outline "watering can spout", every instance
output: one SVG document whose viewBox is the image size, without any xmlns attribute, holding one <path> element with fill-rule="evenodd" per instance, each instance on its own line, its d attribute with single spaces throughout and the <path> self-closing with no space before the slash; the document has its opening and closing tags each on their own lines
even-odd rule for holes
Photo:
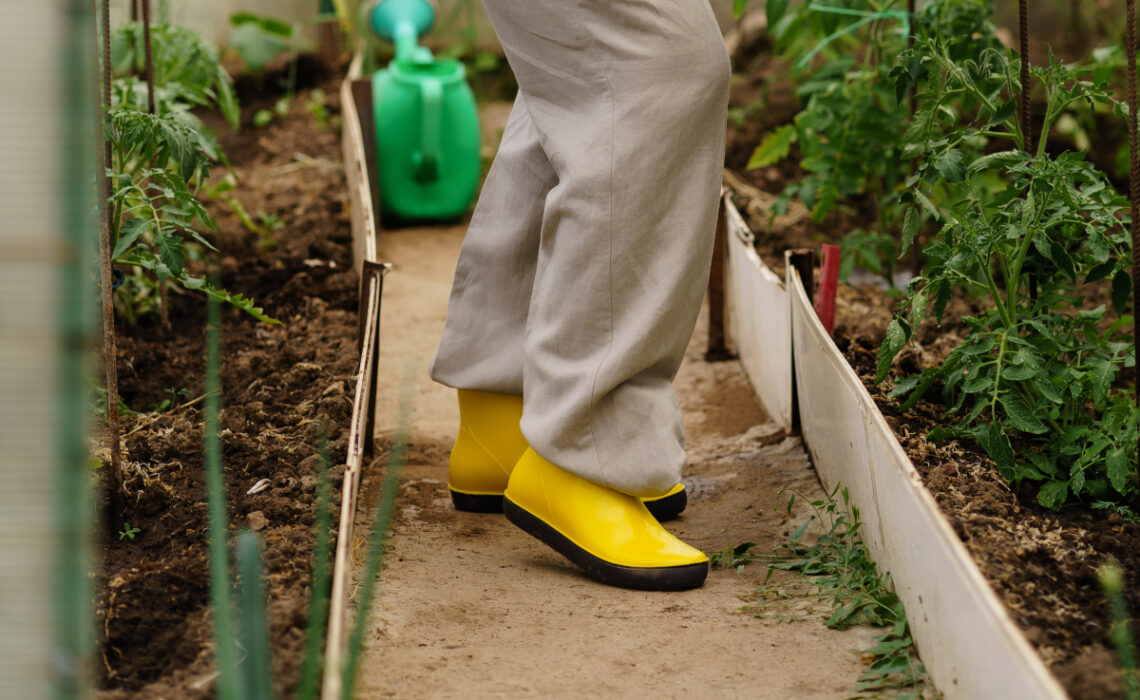
<svg viewBox="0 0 1140 700">
<path fill-rule="evenodd" d="M 397 60 L 422 61 L 426 50 L 418 46 L 419 38 L 433 27 L 436 17 L 436 5 L 428 0 L 376 0 L 367 9 L 369 26 L 377 36 L 395 44 Z"/>
</svg>

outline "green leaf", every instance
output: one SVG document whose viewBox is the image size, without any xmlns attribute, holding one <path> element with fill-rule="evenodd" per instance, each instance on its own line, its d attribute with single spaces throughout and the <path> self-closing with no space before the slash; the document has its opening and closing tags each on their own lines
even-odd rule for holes
<svg viewBox="0 0 1140 700">
<path fill-rule="evenodd" d="M 1130 461 L 1127 453 L 1122 448 L 1116 448 L 1109 451 L 1106 461 L 1107 475 L 1114 489 L 1118 492 L 1123 494 L 1128 482 Z"/>
<path fill-rule="evenodd" d="M 935 221 L 940 221 L 942 218 L 940 212 L 931 200 L 919 190 L 914 190 L 913 193 L 916 199 L 919 203 Z"/>
<path fill-rule="evenodd" d="M 831 182 L 827 182 L 821 189 L 812 209 L 811 216 L 812 221 L 818 224 L 823 222 L 827 215 L 834 207 L 838 200 L 838 192 L 835 186 Z"/>
<path fill-rule="evenodd" d="M 969 165 L 968 172 L 973 173 L 992 168 L 1004 168 L 1024 161 L 1028 158 L 1024 152 L 1017 150 L 1009 150 L 990 154 L 977 159 Z"/>
<path fill-rule="evenodd" d="M 1008 439 L 1000 425 L 988 423 L 983 423 L 975 429 L 974 436 L 977 441 L 995 462 L 1002 474 L 1011 474 L 1015 466 L 1015 458 Z"/>
<path fill-rule="evenodd" d="M 1038 375 L 1034 382 L 1034 384 L 1045 398 L 1054 403 L 1060 405 L 1064 403 L 1061 395 L 1049 377 Z"/>
<path fill-rule="evenodd" d="M 1109 260 L 1094 267 L 1088 272 L 1084 281 L 1086 284 L 1104 279 L 1114 270 L 1117 264 L 1115 260 Z"/>
<path fill-rule="evenodd" d="M 767 24 L 768 28 L 775 28 L 783 18 L 787 10 L 789 4 L 789 0 L 767 0 L 765 9 Z"/>
<path fill-rule="evenodd" d="M 159 251 L 160 260 L 170 271 L 173 276 L 181 276 L 184 256 L 184 248 L 180 237 L 163 232 L 156 232 L 155 243 Z"/>
<path fill-rule="evenodd" d="M 1028 236 L 1028 231 L 1036 216 L 1035 198 L 1032 189 L 1026 192 L 1026 197 L 1021 206 L 1021 219 L 1020 223 L 1021 227 Z"/>
<path fill-rule="evenodd" d="M 220 111 L 233 130 L 237 131 L 240 126 L 240 107 L 230 77 L 219 64 L 215 82 L 217 94 L 217 103 Z"/>
<path fill-rule="evenodd" d="M 886 335 L 878 353 L 878 368 L 876 378 L 876 384 L 885 379 L 890 369 L 891 364 L 894 358 L 905 345 L 908 334 L 897 318 L 891 320 L 886 331 Z"/>
<path fill-rule="evenodd" d="M 733 11 L 734 19 L 740 19 L 744 12 L 748 4 L 749 0 L 734 0 L 733 5 Z"/>
<path fill-rule="evenodd" d="M 119 231 L 119 237 L 113 252 L 112 253 L 112 260 L 117 259 L 121 256 L 150 228 L 148 219 L 141 217 L 132 217 L 121 224 Z"/>
<path fill-rule="evenodd" d="M 1014 394 L 1007 393 L 1000 397 L 1000 401 L 1004 408 L 1012 426 L 1019 430 L 1035 434 L 1042 434 L 1048 432 L 1048 428 L 1020 398 Z"/>
<path fill-rule="evenodd" d="M 915 206 L 908 206 L 904 218 L 899 256 L 900 260 L 907 252 L 915 240 L 918 231 L 921 218 Z"/>
<path fill-rule="evenodd" d="M 754 151 L 746 167 L 750 170 L 771 165 L 787 157 L 792 144 L 796 142 L 799 134 L 793 125 L 789 124 L 780 127 L 769 133 L 762 142 Z"/>
<path fill-rule="evenodd" d="M 955 429 L 943 427 L 936 427 L 930 431 L 924 438 L 929 442 L 943 442 L 960 438 L 962 435 L 961 431 Z"/>
<path fill-rule="evenodd" d="M 1023 381 L 1038 374 L 1033 368 L 1023 365 L 1019 366 L 1016 365 L 1003 369 L 1001 378 L 1013 381 Z"/>
<path fill-rule="evenodd" d="M 1067 498 L 1068 492 L 1068 483 L 1064 481 L 1049 481 L 1038 490 L 1037 499 L 1040 504 L 1046 508 L 1055 509 L 1064 503 Z"/>
<path fill-rule="evenodd" d="M 965 155 L 957 149 L 949 149 L 943 153 L 935 160 L 934 165 L 939 174 L 949 183 L 956 183 L 960 182 L 964 179 L 966 171 L 964 164 Z"/>
<path fill-rule="evenodd" d="M 280 34 L 269 31 L 256 21 L 247 21 L 237 25 L 229 37 L 229 45 L 239 53 L 246 64 L 252 71 L 260 71 L 274 58 L 288 47 L 288 43 Z"/>
<path fill-rule="evenodd" d="M 1131 277 L 1127 271 L 1121 269 L 1113 276 L 1111 297 L 1114 310 L 1119 314 L 1124 313 L 1130 300 L 1132 289 L 1132 282 Z"/>
</svg>

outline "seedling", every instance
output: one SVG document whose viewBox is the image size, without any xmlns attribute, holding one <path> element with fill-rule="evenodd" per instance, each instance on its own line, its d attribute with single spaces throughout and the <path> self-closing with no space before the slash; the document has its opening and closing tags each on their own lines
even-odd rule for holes
<svg viewBox="0 0 1140 700">
<path fill-rule="evenodd" d="M 123 529 L 118 532 L 119 538 L 120 541 L 126 538 L 132 541 L 134 540 L 136 535 L 140 532 L 140 528 L 135 527 L 131 527 L 129 523 L 124 523 Z"/>
</svg>

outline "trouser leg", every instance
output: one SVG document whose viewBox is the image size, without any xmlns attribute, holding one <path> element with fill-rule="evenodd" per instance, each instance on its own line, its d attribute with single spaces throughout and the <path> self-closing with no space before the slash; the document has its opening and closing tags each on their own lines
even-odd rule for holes
<svg viewBox="0 0 1140 700">
<path fill-rule="evenodd" d="M 532 294 L 544 203 L 556 179 L 520 94 L 514 105 L 497 154 L 489 172 L 461 249 L 450 298 L 444 334 L 430 370 L 434 380 L 454 388 L 519 395 L 523 393 L 523 352 L 525 327 Z"/>
<path fill-rule="evenodd" d="M 718 29 L 706 0 L 662 0 L 651 3 L 484 1 L 518 81 L 530 122 L 557 183 L 543 196 L 532 279 L 494 284 L 530 286 L 521 354 L 524 403 L 522 430 L 536 452 L 562 468 L 597 483 L 638 496 L 661 494 L 677 483 L 684 461 L 682 417 L 671 385 L 696 320 L 709 270 L 723 157 L 729 64 Z M 459 379 L 485 383 L 453 386 L 494 390 L 506 369 L 487 361 L 481 342 L 497 348 L 516 337 L 519 306 L 495 307 L 473 291 L 467 278 L 449 310 L 482 307 L 472 324 L 505 324 L 498 316 L 507 314 L 512 335 L 474 331 L 464 341 L 475 370 Z M 491 278 L 515 268 L 515 262 L 488 261 L 478 274 Z M 484 193 L 479 206 L 504 212 Z M 448 383 L 437 357 L 436 377 Z"/>
</svg>

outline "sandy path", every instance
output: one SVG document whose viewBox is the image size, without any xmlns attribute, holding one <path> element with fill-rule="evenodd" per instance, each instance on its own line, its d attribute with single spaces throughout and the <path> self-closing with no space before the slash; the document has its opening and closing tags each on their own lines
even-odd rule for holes
<svg viewBox="0 0 1140 700">
<path fill-rule="evenodd" d="M 447 455 L 457 422 L 453 392 L 430 382 L 425 369 L 442 329 L 451 276 L 464 229 L 458 227 L 408 230 L 384 234 L 380 257 L 395 264 L 384 291 L 379 416 L 380 438 L 390 438 L 400 381 L 413 382 L 415 398 L 410 450 L 392 542 L 371 623 L 359 687 L 360 697 L 655 697 L 846 698 L 861 668 L 858 652 L 872 644 L 872 631 L 833 632 L 814 621 L 777 623 L 742 612 L 763 569 L 752 565 L 742 576 L 731 570 L 715 569 L 702 589 L 679 593 L 642 593 L 595 585 L 569 563 L 498 516 L 461 513 L 453 510 L 445 488 Z M 778 489 L 788 486 L 817 497 L 820 492 L 799 440 L 785 437 L 765 418 L 736 362 L 711 364 L 702 361 L 703 317 L 676 382 L 691 447 L 685 476 L 692 495 L 688 511 L 668 528 L 710 553 L 750 540 L 769 550 L 804 516 L 788 518 L 773 510 Z M 372 502 L 367 489 L 361 508 Z"/>
</svg>

